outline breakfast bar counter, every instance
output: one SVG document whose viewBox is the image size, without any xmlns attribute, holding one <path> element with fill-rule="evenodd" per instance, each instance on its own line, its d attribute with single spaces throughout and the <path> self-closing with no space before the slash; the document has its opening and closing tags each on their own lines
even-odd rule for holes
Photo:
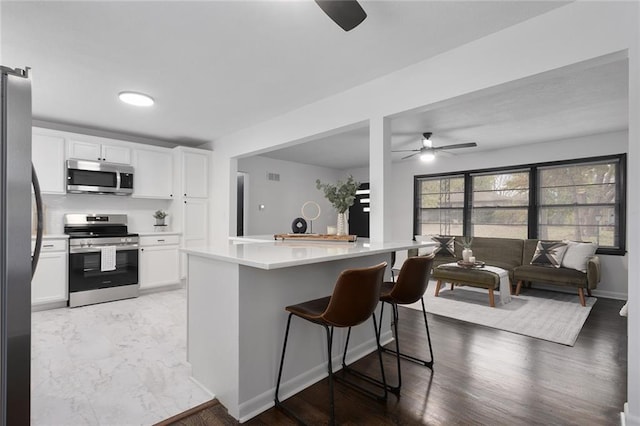
<svg viewBox="0 0 640 426">
<path fill-rule="evenodd" d="M 274 241 L 273 236 L 234 238 L 207 247 L 183 249 L 187 256 L 188 319 L 187 356 L 192 368 L 192 378 L 217 398 L 234 418 L 245 421 L 272 407 L 278 367 L 287 317 L 285 306 L 330 295 L 340 272 L 346 269 L 371 266 L 390 259 L 391 252 L 428 246 L 433 244 L 410 241 L 375 243 L 362 238 L 355 242 Z M 290 334 L 291 349 L 287 351 L 287 368 L 283 375 L 280 396 L 284 399 L 326 377 L 326 344 L 321 329 L 294 320 Z M 348 363 L 377 349 L 372 324 L 368 322 L 352 329 Z M 340 368 L 341 353 L 347 333 L 335 330 L 333 361 L 335 368 Z M 392 339 L 388 317 L 383 323 L 381 340 L 386 343 Z"/>
</svg>

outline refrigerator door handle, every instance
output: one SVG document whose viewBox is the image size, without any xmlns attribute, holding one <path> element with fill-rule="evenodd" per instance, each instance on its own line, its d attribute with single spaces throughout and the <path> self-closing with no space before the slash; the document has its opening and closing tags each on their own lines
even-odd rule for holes
<svg viewBox="0 0 640 426">
<path fill-rule="evenodd" d="M 36 239 L 34 252 L 31 258 L 32 271 L 31 274 L 32 279 L 35 273 L 40 255 L 42 245 L 43 227 L 43 219 L 42 200 L 39 182 L 33 163 L 32 164 L 32 183 L 34 190 L 36 205 L 37 220 Z"/>
</svg>

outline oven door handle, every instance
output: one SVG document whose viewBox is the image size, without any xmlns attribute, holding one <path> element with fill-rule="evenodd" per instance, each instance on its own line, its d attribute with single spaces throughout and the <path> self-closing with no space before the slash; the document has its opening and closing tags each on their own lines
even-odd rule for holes
<svg viewBox="0 0 640 426">
<path fill-rule="evenodd" d="M 127 244 L 125 245 L 93 245 L 89 247 L 74 247 L 69 249 L 69 253 L 71 254 L 84 253 L 88 253 L 101 252 L 101 249 L 108 247 L 115 246 L 116 251 L 133 250 L 138 250 L 138 244 Z"/>
</svg>

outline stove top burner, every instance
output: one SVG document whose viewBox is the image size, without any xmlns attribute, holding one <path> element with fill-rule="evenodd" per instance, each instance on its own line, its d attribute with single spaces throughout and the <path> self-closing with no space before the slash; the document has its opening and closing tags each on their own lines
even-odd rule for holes
<svg viewBox="0 0 640 426">
<path fill-rule="evenodd" d="M 68 235 L 72 239 L 85 238 L 106 238 L 129 237 L 138 237 L 138 234 L 128 232 L 127 225 L 127 216 L 119 214 L 66 214 L 64 217 L 64 233 Z"/>
</svg>

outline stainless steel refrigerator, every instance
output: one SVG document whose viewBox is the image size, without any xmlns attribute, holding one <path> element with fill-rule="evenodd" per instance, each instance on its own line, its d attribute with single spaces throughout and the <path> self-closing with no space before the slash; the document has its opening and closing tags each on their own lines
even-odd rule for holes
<svg viewBox="0 0 640 426">
<path fill-rule="evenodd" d="M 31 127 L 32 123 L 31 86 L 28 70 L 14 69 L 0 66 L 0 132 L 0 323 L 0 425 L 27 425 L 30 421 L 30 358 L 31 336 L 31 278 L 36 266 L 41 238 L 41 225 L 39 229 L 35 253 L 31 256 L 31 184 L 34 173 L 31 164 Z M 36 197 L 40 205 L 39 190 L 36 179 L 34 186 Z M 42 215 L 39 211 L 40 224 Z"/>
</svg>

